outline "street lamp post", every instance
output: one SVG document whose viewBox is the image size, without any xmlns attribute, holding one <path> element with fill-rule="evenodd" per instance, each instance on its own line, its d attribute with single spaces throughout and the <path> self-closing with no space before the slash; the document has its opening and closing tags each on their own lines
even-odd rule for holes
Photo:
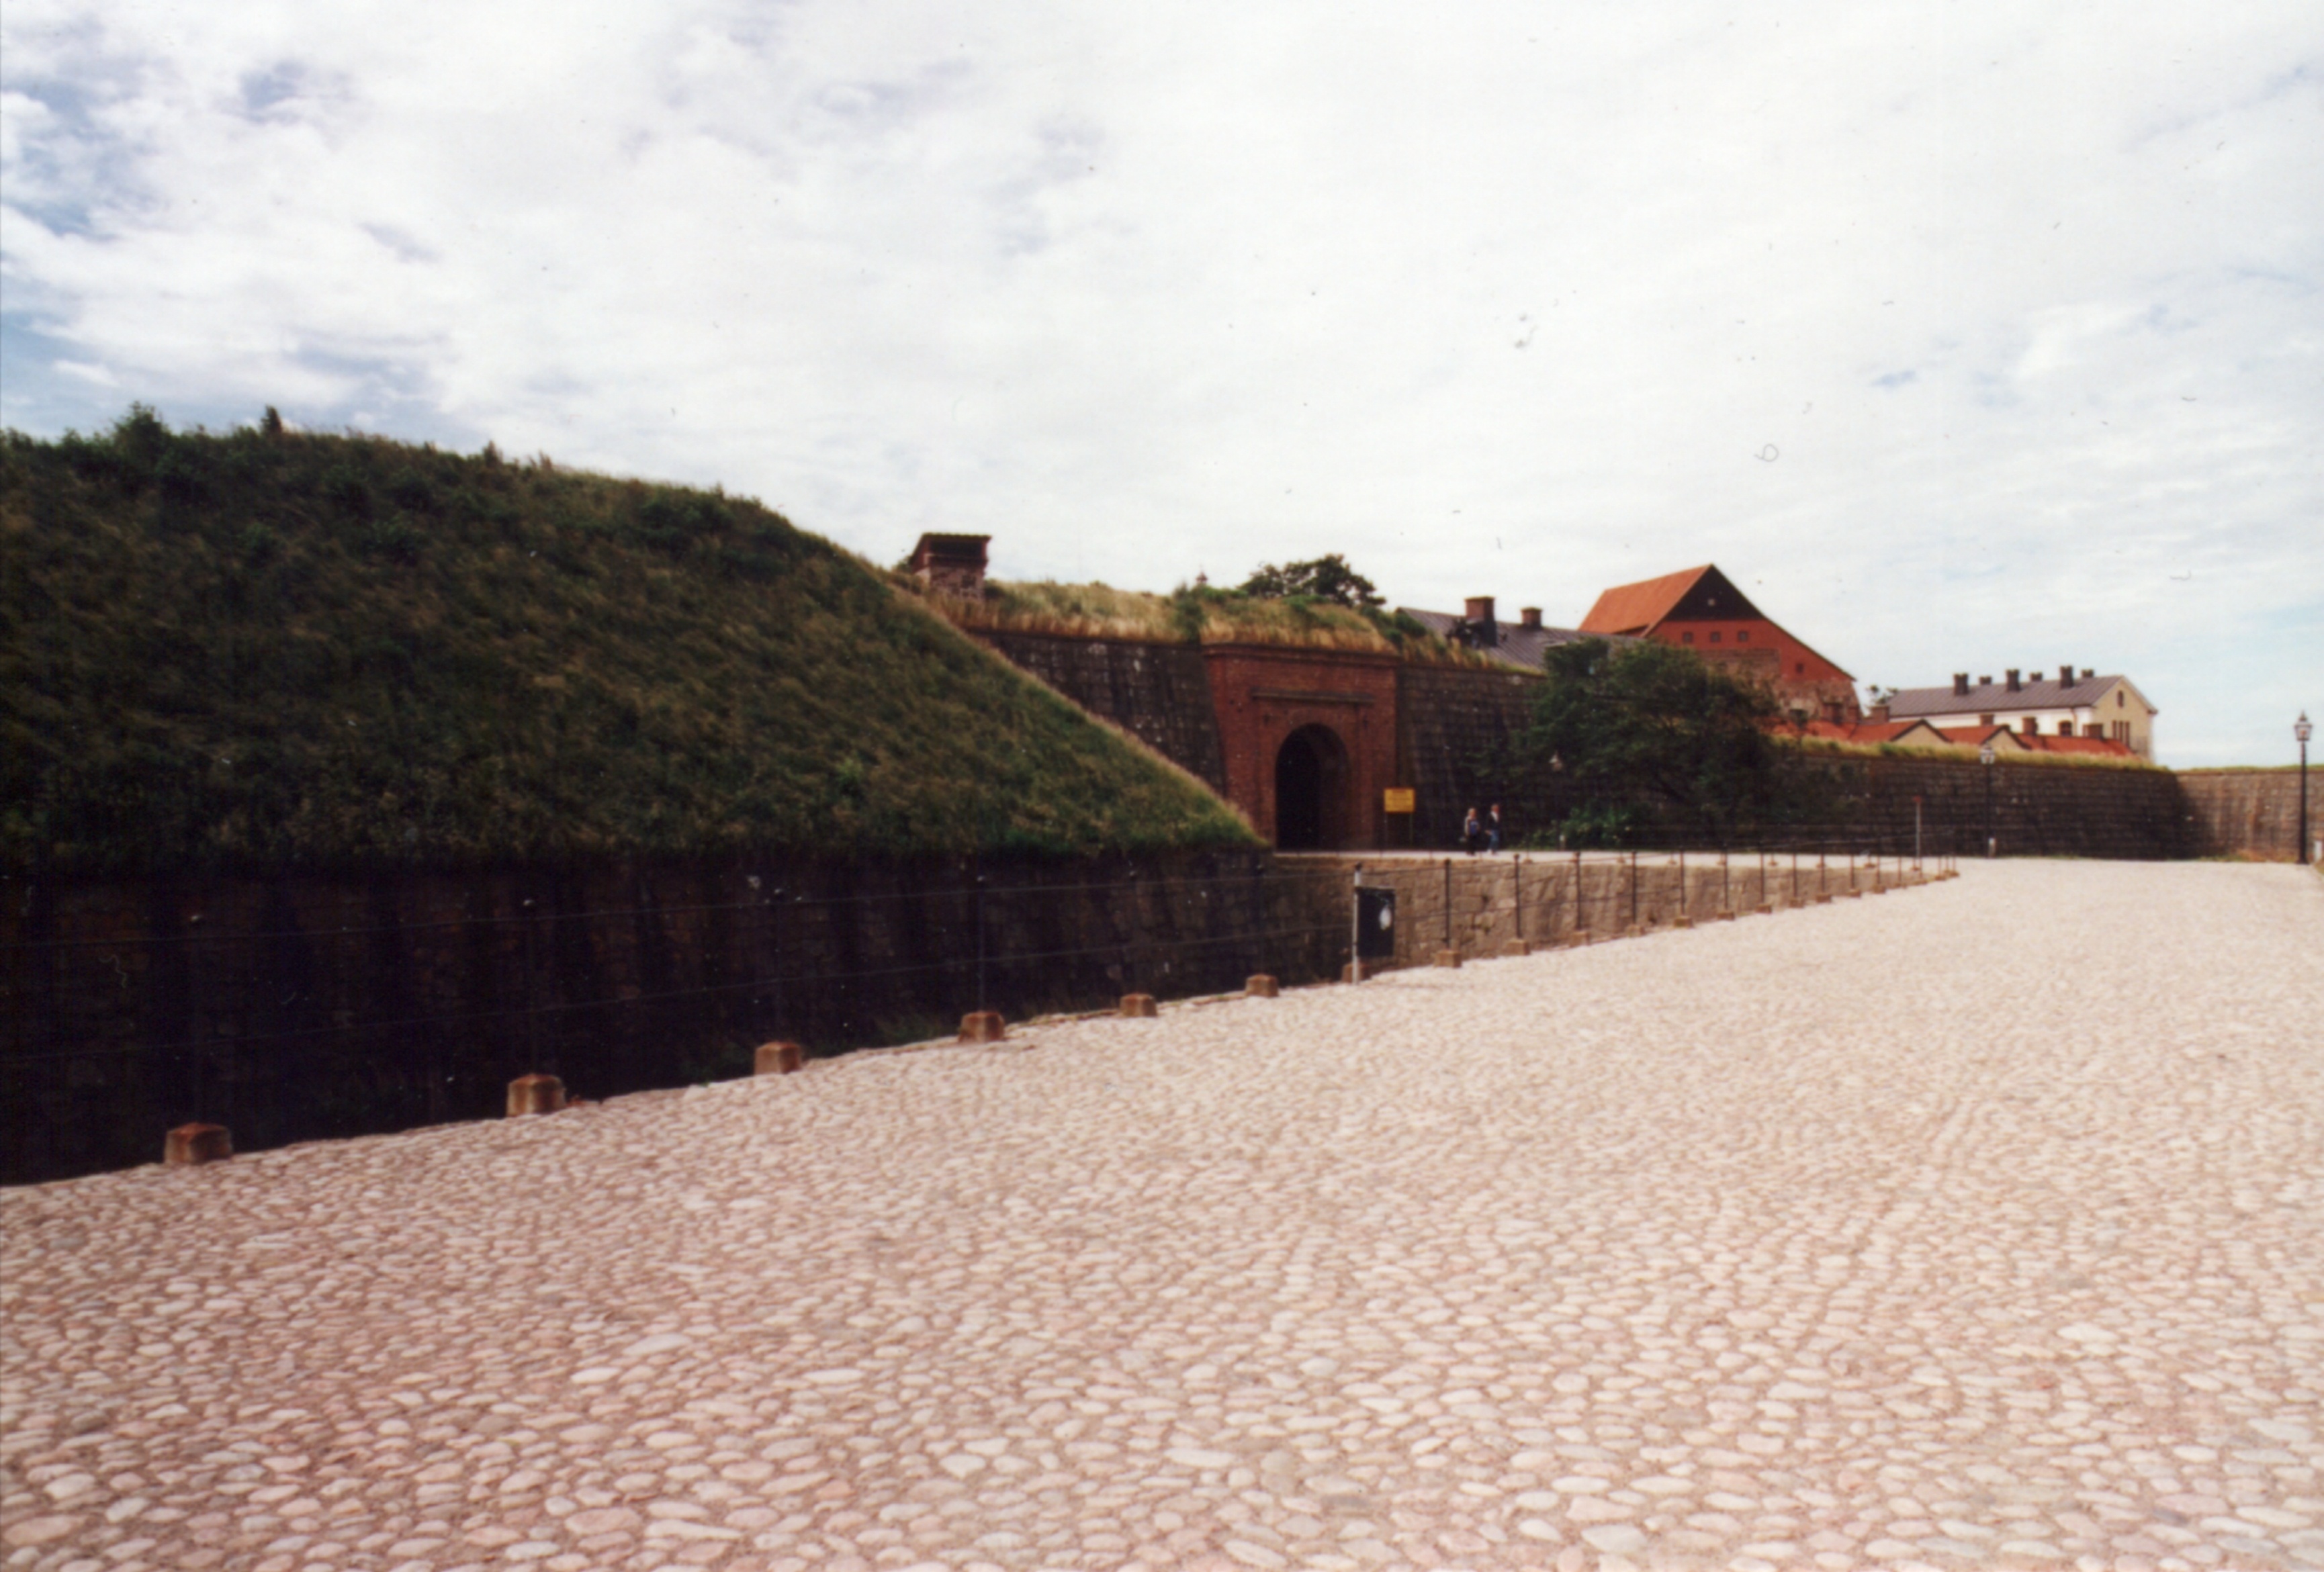
<svg viewBox="0 0 2324 1572">
<path fill-rule="evenodd" d="M 2295 735 L 2300 746 L 2300 758 L 2297 861 L 2304 865 L 2311 861 L 2307 812 L 2307 747 L 2312 734 L 2312 726 L 2303 710 L 2295 723 Z"/>
<path fill-rule="evenodd" d="M 1987 855 L 1989 860 L 1997 855 L 1997 839 L 1994 832 L 1993 783 L 1992 767 L 1997 763 L 1997 754 L 1988 740 L 1979 749 L 1978 758 L 1985 782 Z"/>
</svg>

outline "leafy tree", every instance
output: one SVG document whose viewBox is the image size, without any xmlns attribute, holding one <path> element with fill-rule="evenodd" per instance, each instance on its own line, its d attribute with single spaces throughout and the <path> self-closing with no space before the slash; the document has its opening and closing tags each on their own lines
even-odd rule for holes
<svg viewBox="0 0 2324 1572">
<path fill-rule="evenodd" d="M 1681 648 L 1649 641 L 1615 646 L 1595 638 L 1551 648 L 1544 660 L 1547 673 L 1523 748 L 1530 768 L 1549 773 L 1549 793 L 1567 807 L 1566 835 L 1579 843 L 1618 842 L 1636 835 L 1650 819 L 1685 835 L 1723 841 L 1766 820 L 1774 810 L 1776 752 L 1767 729 L 1781 715 L 1776 698 L 1766 686 Z"/>
<path fill-rule="evenodd" d="M 1379 606 L 1384 602 L 1373 583 L 1351 568 L 1342 555 L 1335 553 L 1308 561 L 1261 565 L 1240 587 L 1240 593 L 1262 599 L 1287 599 L 1303 596 L 1358 610 Z"/>
</svg>

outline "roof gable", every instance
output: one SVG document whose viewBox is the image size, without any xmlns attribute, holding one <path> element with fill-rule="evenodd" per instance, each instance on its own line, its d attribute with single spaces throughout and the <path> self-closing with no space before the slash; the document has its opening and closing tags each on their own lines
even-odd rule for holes
<svg viewBox="0 0 2324 1572">
<path fill-rule="evenodd" d="M 1667 618 L 1706 575 L 1718 574 L 1714 565 L 1706 565 L 1602 592 L 1581 624 L 1580 631 L 1595 634 L 1640 634 Z"/>
</svg>

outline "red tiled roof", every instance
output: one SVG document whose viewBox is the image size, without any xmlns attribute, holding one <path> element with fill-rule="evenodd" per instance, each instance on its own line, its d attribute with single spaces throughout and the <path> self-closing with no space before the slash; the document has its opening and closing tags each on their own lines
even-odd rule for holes
<svg viewBox="0 0 2324 1572">
<path fill-rule="evenodd" d="M 1908 733 L 1919 731 L 1934 732 L 1935 729 L 1920 721 L 1877 722 L 1838 722 L 1822 720 L 1789 723 L 1784 727 L 1795 735 L 1858 743 L 1873 744 L 1895 741 Z"/>
<path fill-rule="evenodd" d="M 1662 621 L 1712 565 L 1706 565 L 1602 592 L 1580 626 L 1580 631 L 1595 634 L 1640 633 Z"/>
</svg>

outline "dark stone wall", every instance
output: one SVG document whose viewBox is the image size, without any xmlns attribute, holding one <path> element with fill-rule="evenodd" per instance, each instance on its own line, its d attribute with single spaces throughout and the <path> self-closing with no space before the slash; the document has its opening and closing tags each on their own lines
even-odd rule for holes
<svg viewBox="0 0 2324 1572">
<path fill-rule="evenodd" d="M 0 875 L 0 1183 L 23 1182 L 155 1161 L 166 1128 L 194 1118 L 227 1124 L 243 1150 L 498 1114 L 507 1080 L 536 1069 L 563 1076 L 574 1095 L 590 1099 L 747 1072 L 756 1043 L 787 1035 L 819 1053 L 943 1035 L 981 1001 L 1017 1020 L 1048 1010 L 1101 1007 L 1132 990 L 1168 997 L 1233 989 L 1259 970 L 1296 983 L 1332 975 L 1345 942 L 1345 896 L 1324 878 L 1250 853 L 1205 852 L 1126 862 L 880 864 L 762 861 L 420 875 L 58 882 Z"/>
<path fill-rule="evenodd" d="M 1473 805 L 1482 814 L 1495 800 L 1502 804 L 1508 843 L 1548 824 L 1548 809 L 1535 776 L 1518 766 L 1516 741 L 1531 722 L 1533 699 L 1541 680 L 1515 671 L 1452 667 L 1405 666 L 1398 673 L 1398 705 L 1404 777 L 1416 791 L 1411 844 L 1424 849 L 1455 846 L 1465 811 Z"/>
<path fill-rule="evenodd" d="M 1227 792 L 1227 775 L 1203 651 L 1196 646 L 971 630 L 971 635 L 1087 711 L 1111 722 L 1205 782 L 1223 796 Z"/>
<path fill-rule="evenodd" d="M 2178 779 L 2187 802 L 2195 855 L 2296 860 L 2301 776 L 2296 766 L 2274 769 L 2195 770 L 2179 772 Z M 2318 812 L 2322 791 L 2311 784 L 2308 791 L 2308 825 L 2311 841 L 2324 832 Z"/>
<path fill-rule="evenodd" d="M 2000 855 L 2155 860 L 2193 856 L 2193 839 L 2179 780 L 2168 771 L 2005 761 L 1984 767 L 1970 754 L 1959 758 L 1843 756 L 1801 752 L 1784 764 L 1785 790 L 1810 819 L 1894 848 L 1910 846 L 1917 821 L 1927 855 L 1983 856 L 1988 823 Z"/>
</svg>

